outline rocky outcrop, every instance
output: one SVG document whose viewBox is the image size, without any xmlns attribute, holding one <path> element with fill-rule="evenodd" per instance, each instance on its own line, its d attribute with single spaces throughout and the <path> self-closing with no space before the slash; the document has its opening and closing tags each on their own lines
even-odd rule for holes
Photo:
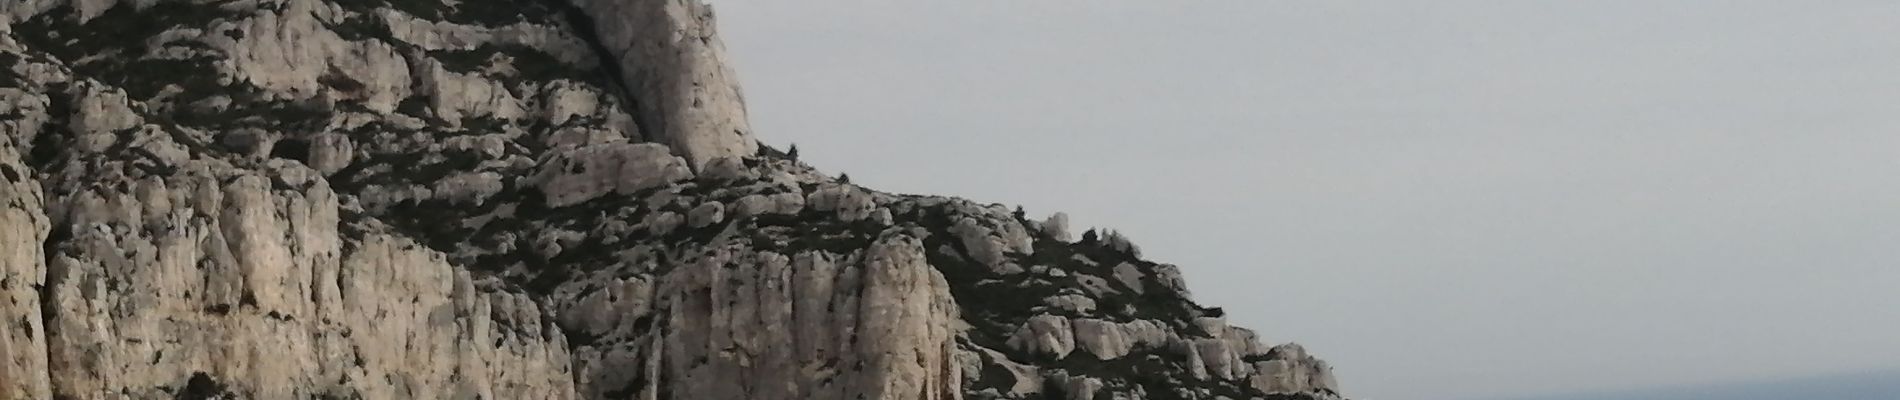
<svg viewBox="0 0 1900 400">
<path fill-rule="evenodd" d="M 611 16 L 606 22 L 591 24 L 600 44 L 619 66 L 619 75 L 629 94 L 636 99 L 636 114 L 642 126 L 687 159 L 696 168 L 718 159 L 751 156 L 758 148 L 747 121 L 744 99 L 735 76 L 726 62 L 724 44 L 718 36 L 711 7 L 696 0 L 570 0 L 588 15 Z"/>
<path fill-rule="evenodd" d="M 1073 240 L 1069 231 L 1069 217 L 1066 213 L 1058 212 L 1053 214 L 1035 227 L 1039 231 L 1044 235 L 1048 236 L 1056 240 L 1065 242 Z"/>
<path fill-rule="evenodd" d="M 51 385 L 46 356 L 46 334 L 41 295 L 45 286 L 46 268 L 43 247 L 51 225 L 44 213 L 44 197 L 32 170 L 23 161 L 27 143 L 35 136 L 37 125 L 9 123 L 0 126 L 6 140 L 0 141 L 0 328 L 0 373 L 0 393 L 0 398 L 45 398 L 50 396 Z M 17 91 L 0 92 L 6 98 L 1 104 L 23 105 L 28 97 Z"/>
<path fill-rule="evenodd" d="M 1266 355 L 1264 360 L 1256 362 L 1253 366 L 1258 372 L 1253 379 L 1253 386 L 1267 393 L 1301 393 L 1314 392 L 1337 393 L 1338 385 L 1330 366 L 1324 361 L 1306 354 L 1304 348 L 1296 344 L 1287 344 L 1273 347 Z"/>
<path fill-rule="evenodd" d="M 547 196 L 545 200 L 549 206 L 558 207 L 571 205 L 596 198 L 609 193 L 627 194 L 668 184 L 674 181 L 690 178 L 692 174 L 681 160 L 669 154 L 666 147 L 648 143 L 613 143 L 586 146 L 561 152 L 543 164 L 535 178 L 535 186 Z"/>
<path fill-rule="evenodd" d="M 1296 345 L 1264 346 L 1252 330 L 1228 326 L 1220 310 L 1192 303 L 1178 267 L 1145 260 L 1131 240 L 1110 230 L 1071 239 L 1063 213 L 1034 222 L 1005 206 L 946 197 L 889 194 L 841 181 L 750 139 L 741 98 L 703 3 L 685 0 L 272 0 L 198 1 L 30 0 L 0 6 L 0 241 L 0 399 L 185 398 L 1005 399 L 1057 398 L 1314 399 L 1337 396 L 1331 368 Z"/>
<path fill-rule="evenodd" d="M 580 345 L 576 378 L 598 398 L 617 398 L 616 394 L 634 394 L 634 398 L 650 398 L 666 393 L 693 393 L 692 399 L 827 399 L 832 398 L 949 399 L 959 394 L 957 369 L 951 366 L 955 333 L 950 323 L 956 313 L 941 276 L 928 267 L 918 240 L 893 231 L 856 257 L 838 259 L 826 252 L 804 252 L 790 257 L 776 253 L 720 249 L 698 260 L 699 265 L 675 270 L 650 282 L 638 279 L 600 292 L 581 280 L 557 290 L 557 307 L 572 307 L 567 328 L 597 340 Z"/>
<path fill-rule="evenodd" d="M 566 346 L 550 332 L 533 302 L 517 294 L 476 289 L 470 275 L 447 264 L 443 255 L 384 233 L 375 225 L 345 224 L 337 195 L 304 165 L 277 160 L 248 164 L 207 157 L 144 119 L 117 91 L 90 81 L 78 81 L 64 95 L 94 104 L 65 118 L 68 132 L 46 132 L 35 151 L 70 149 L 34 169 L 17 169 L 6 196 L 44 201 L 39 208 L 13 207 L 7 219 L 9 237 L 40 238 L 43 243 L 12 254 L 41 257 L 8 261 L 9 275 L 45 277 L 32 285 L 41 297 L 8 305 L 9 314 L 46 310 L 22 328 L 45 342 L 7 346 L 20 354 L 38 348 L 45 361 L 29 355 L 7 373 L 25 384 L 3 388 L 19 398 L 161 397 L 196 387 L 263 398 L 488 396 L 554 398 L 573 397 Z M 22 178 L 39 175 L 45 195 Z"/>
<path fill-rule="evenodd" d="M 1041 315 L 1029 319 L 1010 338 L 1008 344 L 1013 349 L 1031 354 L 1044 355 L 1058 359 L 1066 357 L 1075 349 L 1076 343 L 1075 335 L 1068 319 L 1059 316 Z"/>
</svg>

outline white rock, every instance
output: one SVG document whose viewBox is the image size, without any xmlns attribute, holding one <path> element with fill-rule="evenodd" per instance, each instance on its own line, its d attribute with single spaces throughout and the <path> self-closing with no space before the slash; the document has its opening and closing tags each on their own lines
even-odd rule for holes
<svg viewBox="0 0 1900 400">
<path fill-rule="evenodd" d="M 1140 248 L 1129 240 L 1128 238 L 1117 231 L 1110 230 L 1103 236 L 1102 240 L 1108 248 L 1125 253 L 1136 258 L 1142 257 Z"/>
<path fill-rule="evenodd" d="M 112 135 L 119 131 L 133 128 L 142 123 L 143 119 L 131 109 L 130 101 L 124 92 L 87 79 L 74 89 L 80 100 L 74 105 L 69 123 L 72 130 L 88 140 L 81 143 L 104 140 L 104 145 L 92 145 L 83 148 L 88 151 L 103 151 L 105 145 L 111 145 Z"/>
<path fill-rule="evenodd" d="M 700 205 L 691 210 L 687 216 L 688 226 L 695 228 L 699 228 L 719 223 L 724 221 L 724 208 L 723 204 L 716 202 L 709 202 Z"/>
<path fill-rule="evenodd" d="M 811 208 L 818 211 L 836 213 L 839 219 L 843 221 L 857 221 L 870 216 L 876 208 L 876 204 L 871 196 L 858 187 L 847 184 L 824 184 L 807 196 L 806 205 Z"/>
<path fill-rule="evenodd" d="M 964 319 L 942 273 L 970 260 L 986 285 L 1025 285 L 1029 279 L 1076 282 L 1035 307 L 1063 315 L 1095 314 L 1100 298 L 1146 285 L 1186 294 L 1173 266 L 1109 275 L 1085 257 L 1068 271 L 1017 260 L 1033 253 L 1036 237 L 1068 237 L 1066 215 L 1021 222 L 1004 206 L 944 197 L 896 196 L 842 183 L 799 163 L 755 159 L 743 102 L 700 1 L 571 0 L 598 23 L 542 20 L 541 11 L 470 15 L 494 5 L 468 0 L 423 4 L 366 9 L 329 0 L 274 0 L 155 6 L 160 0 L 19 0 L 0 4 L 0 48 L 11 84 L 0 90 L 0 239 L 0 369 L 0 398 L 171 398 L 199 372 L 243 398 L 564 398 L 827 399 L 957 399 L 967 392 L 1029 399 L 1056 390 L 1077 398 L 1219 397 L 1202 385 L 1185 381 L 1153 396 L 1117 377 L 1081 375 L 1022 363 L 965 338 L 997 325 Z M 1333 391 L 1329 367 L 1298 350 L 1264 351 L 1251 331 L 1222 325 L 1202 338 L 1198 326 L 1173 332 L 1176 321 L 1076 319 L 1043 315 L 1008 328 L 1010 355 L 1040 363 L 1081 350 L 1112 361 L 1153 349 L 1188 358 L 1190 374 L 1278 390 Z M 71 7 L 72 17 L 39 19 L 65 36 L 115 6 L 147 18 L 195 6 L 193 23 L 162 27 L 120 55 L 81 46 L 52 53 L 14 32 L 11 24 L 58 7 Z M 824 239 L 823 250 L 799 250 L 796 226 L 683 239 L 678 230 L 767 214 L 850 223 L 850 240 Z M 154 73 L 136 87 L 74 77 L 72 65 L 113 68 L 120 60 L 207 60 L 207 76 Z M 543 52 L 577 70 L 618 71 L 620 79 L 524 78 L 517 51 Z M 59 135 L 51 162 L 20 162 L 46 135 Z M 508 49 L 471 71 L 460 57 L 483 45 Z M 1000 387 L 968 392 L 962 375 L 981 372 Z M 946 265 L 929 265 L 922 238 L 942 242 Z M 1107 232 L 1106 246 L 1138 255 L 1120 233 Z M 298 153 L 290 146 L 309 146 L 299 162 L 268 158 Z M 600 34 L 584 42 L 575 27 L 591 27 Z M 235 89 L 201 94 L 207 84 Z"/>
<path fill-rule="evenodd" d="M 20 159 L 21 155 L 11 145 L 0 145 L 0 170 L 12 172 L 0 175 L 0 226 L 0 319 L 7 321 L 7 329 L 0 329 L 0 349 L 14 349 L 0 351 L 0 397 L 23 399 L 38 398 L 52 398 L 52 384 L 46 371 L 50 371 L 46 350 L 47 345 L 40 287 L 45 284 L 47 269 L 44 248 L 52 224 L 45 214 L 44 196 L 39 183 L 31 178 L 30 170 Z"/>
<path fill-rule="evenodd" d="M 328 15 L 330 10 L 323 2 L 314 0 L 290 0 L 282 2 L 280 11 L 275 13 L 258 13 L 255 17 L 236 20 L 206 29 L 180 29 L 161 34 L 154 42 L 185 41 L 200 43 L 223 54 L 228 60 L 216 64 L 224 73 L 274 94 L 293 100 L 308 100 L 338 90 L 325 84 L 326 77 L 343 77 L 355 83 L 354 93 L 341 93 L 336 96 L 361 98 L 365 107 L 380 113 L 392 112 L 398 102 L 409 96 L 412 82 L 409 62 L 391 46 L 381 41 L 347 41 L 327 27 L 318 15 Z"/>
<path fill-rule="evenodd" d="M 960 351 L 957 356 L 961 359 L 968 358 L 967 362 L 961 364 L 963 371 L 974 372 L 983 371 L 985 367 L 983 360 L 987 359 L 990 366 L 997 367 L 1009 374 L 1009 378 L 1013 383 L 1003 391 L 995 393 L 1000 397 L 1005 394 L 1019 398 L 1033 394 L 1040 393 L 1044 390 L 1044 380 L 1036 366 L 1021 364 L 1009 359 L 1006 355 L 990 349 L 981 347 L 975 347 L 974 351 Z"/>
<path fill-rule="evenodd" d="M 1097 304 L 1093 299 L 1082 295 L 1074 294 L 1065 294 L 1063 295 L 1053 296 L 1045 299 L 1044 303 L 1055 309 L 1068 311 L 1072 313 L 1081 314 L 1087 314 L 1092 313 L 1096 310 Z"/>
<path fill-rule="evenodd" d="M 1116 265 L 1113 269 L 1113 274 L 1114 278 L 1133 290 L 1137 294 L 1145 294 L 1146 288 L 1144 279 L 1145 275 L 1140 272 L 1135 265 L 1126 262 Z"/>
<path fill-rule="evenodd" d="M 1128 354 L 1135 344 L 1124 335 L 1120 325 L 1112 322 L 1095 319 L 1077 319 L 1072 322 L 1074 331 L 1074 337 L 1079 348 L 1092 354 L 1099 359 L 1108 360 L 1119 358 Z"/>
<path fill-rule="evenodd" d="M 354 157 L 354 145 L 348 136 L 335 133 L 323 133 L 310 138 L 308 161 L 309 166 L 326 176 L 334 174 L 350 165 Z"/>
<path fill-rule="evenodd" d="M 478 74 L 464 73 L 447 70 L 439 61 L 424 58 L 416 74 L 420 83 L 417 88 L 430 97 L 430 108 L 436 116 L 451 126 L 461 126 L 462 119 L 484 117 L 508 120 L 520 119 L 528 115 L 528 105 L 524 99 L 519 98 L 503 84 Z"/>
<path fill-rule="evenodd" d="M 564 124 L 576 117 L 590 116 L 598 113 L 601 105 L 600 101 L 602 94 L 590 88 L 568 81 L 558 81 L 549 85 L 546 96 L 546 102 L 542 107 L 542 113 L 552 124 L 559 125 Z"/>
<path fill-rule="evenodd" d="M 636 99 L 665 99 L 639 102 L 636 114 L 643 128 L 678 151 L 696 168 L 718 158 L 750 156 L 757 152 L 757 141 L 751 135 L 742 94 L 724 53 L 724 47 L 716 32 L 711 8 L 697 0 L 631 2 L 612 0 L 571 0 L 590 15 L 613 16 L 616 23 L 593 24 L 598 36 L 619 63 L 628 92 Z"/>
<path fill-rule="evenodd" d="M 546 142 L 549 147 L 558 151 L 577 147 L 613 143 L 621 143 L 628 142 L 628 138 L 624 136 L 624 132 L 596 127 L 583 126 L 561 127 L 547 137 Z"/>
<path fill-rule="evenodd" d="M 1213 335 L 1220 335 L 1226 332 L 1227 326 L 1226 320 L 1222 317 L 1199 317 L 1192 320 L 1192 323 L 1203 332 Z"/>
<path fill-rule="evenodd" d="M 666 373 L 665 387 L 645 387 L 634 398 L 650 398 L 658 393 L 693 393 L 695 398 L 722 399 L 953 399 L 960 395 L 961 370 L 954 359 L 956 331 L 951 323 L 957 313 L 943 278 L 925 262 L 920 240 L 895 234 L 874 242 L 856 264 L 843 264 L 823 253 L 802 253 L 791 259 L 777 254 L 716 251 L 697 256 L 659 280 L 653 291 L 652 322 L 664 328 L 634 331 L 623 316 L 620 333 L 646 335 L 635 343 L 652 343 L 622 350 L 582 352 L 575 366 L 580 385 L 601 391 L 616 390 L 635 380 Z M 733 381 L 732 376 L 753 378 Z"/>
<path fill-rule="evenodd" d="M 1228 326 L 1220 338 L 1228 342 L 1229 347 L 1243 356 L 1262 355 L 1268 354 L 1271 348 L 1261 343 L 1257 334 L 1254 330 L 1238 327 Z"/>
<path fill-rule="evenodd" d="M 889 226 L 894 224 L 895 219 L 891 211 L 886 208 L 879 208 L 868 215 L 868 219 L 878 226 Z"/>
<path fill-rule="evenodd" d="M 485 203 L 487 199 L 500 192 L 504 187 L 501 175 L 494 172 L 485 172 L 475 173 L 460 173 L 438 180 L 431 188 L 435 197 L 455 204 L 479 206 Z"/>
<path fill-rule="evenodd" d="M 782 215 L 796 215 L 804 208 L 805 198 L 795 193 L 780 193 L 771 195 L 748 195 L 735 201 L 731 208 L 734 215 L 740 217 L 747 216 L 773 214 Z"/>
<path fill-rule="evenodd" d="M 1057 359 L 1065 357 L 1075 349 L 1074 333 L 1067 318 L 1046 314 L 1029 318 L 1006 343 L 1016 350 L 1030 353 L 1050 355 Z"/>
<path fill-rule="evenodd" d="M 995 269 L 1009 261 L 1005 252 L 1010 249 L 1006 240 L 991 228 L 986 226 L 975 217 L 963 217 L 957 221 L 950 231 L 957 236 L 970 256 L 977 262 Z"/>
<path fill-rule="evenodd" d="M 106 173 L 120 167 L 62 170 L 51 180 L 131 188 L 131 192 L 95 191 L 56 182 L 46 196 L 70 223 L 107 228 L 83 230 L 54 245 L 49 265 L 25 264 L 47 276 L 46 296 L 28 308 L 59 310 L 43 316 L 42 336 L 59 339 L 42 343 L 49 368 L 32 370 L 44 378 L 0 381 L 0 394 L 30 398 L 83 397 L 98 393 L 123 393 L 133 398 L 172 397 L 159 388 L 177 388 L 199 372 L 248 398 L 294 398 L 351 394 L 369 398 L 446 397 L 465 392 L 487 397 L 574 398 L 566 346 L 537 333 L 543 323 L 531 308 L 503 316 L 489 313 L 493 301 L 467 284 L 467 276 L 446 263 L 443 256 L 410 241 L 372 232 L 340 232 L 337 196 L 318 180 L 306 189 L 279 189 L 260 173 L 236 170 L 220 162 L 197 160 L 180 165 L 178 174 L 132 178 Z M 295 163 L 275 163 L 280 180 L 308 182 L 295 167 Z M 0 210 L 8 230 L 45 217 L 21 217 L 12 210 Z M 115 228 L 174 223 L 176 229 L 136 230 Z M 10 233 L 0 235 L 0 249 L 18 243 Z M 20 265 L 8 260 L 3 271 L 15 275 Z M 4 303 L 0 313 L 13 316 L 15 303 Z M 31 251 L 6 251 L 7 257 L 36 254 Z M 8 366 L 4 373 L 20 377 L 22 370 Z M 492 345 L 503 337 L 509 346 Z"/>
<path fill-rule="evenodd" d="M 672 156 L 665 147 L 653 144 L 614 143 L 582 147 L 560 153 L 542 165 L 534 179 L 550 206 L 559 207 L 587 201 L 610 193 L 629 194 L 691 177 L 691 173 L 680 158 Z"/>
<path fill-rule="evenodd" d="M 1141 320 L 1119 323 L 1095 319 L 1077 319 L 1072 321 L 1076 343 L 1079 348 L 1094 355 L 1099 359 L 1108 360 L 1122 357 L 1137 349 L 1148 348 L 1156 348 L 1166 345 L 1172 338 L 1167 330 L 1153 321 Z"/>
<path fill-rule="evenodd" d="M 747 168 L 739 158 L 731 157 L 715 158 L 702 166 L 699 175 L 699 179 L 711 182 L 732 182 L 759 178 L 757 172 Z"/>
<path fill-rule="evenodd" d="M 1066 242 L 1074 240 L 1069 230 L 1069 218 L 1067 214 L 1062 212 L 1057 212 L 1048 217 L 1045 221 L 1041 222 L 1038 227 L 1042 234 L 1050 236 L 1057 240 Z"/>
<path fill-rule="evenodd" d="M 1320 391 L 1334 393 L 1340 392 L 1330 365 L 1307 354 L 1303 347 L 1292 343 L 1273 347 L 1269 352 L 1267 361 L 1256 362 L 1253 367 L 1258 371 L 1250 380 L 1253 387 L 1267 393 L 1291 393 Z"/>
<path fill-rule="evenodd" d="M 664 236 L 669 234 L 680 225 L 684 223 L 685 217 L 678 213 L 670 212 L 654 212 L 646 215 L 643 219 L 641 225 L 645 227 L 651 235 L 658 236 Z"/>
<path fill-rule="evenodd" d="M 1246 365 L 1239 354 L 1233 351 L 1224 340 L 1203 338 L 1193 340 L 1192 344 L 1204 366 L 1206 371 L 1214 377 L 1225 380 L 1233 380 L 1245 377 L 1248 373 Z"/>
<path fill-rule="evenodd" d="M 769 209 L 771 213 L 790 215 L 795 215 L 801 213 L 805 207 L 806 203 L 806 198 L 798 193 L 779 193 L 768 196 L 771 206 Z"/>
<path fill-rule="evenodd" d="M 1180 294 L 1184 297 L 1191 297 L 1190 293 L 1178 267 L 1171 264 L 1159 264 L 1154 266 L 1153 280 L 1161 284 L 1161 287 Z"/>
</svg>

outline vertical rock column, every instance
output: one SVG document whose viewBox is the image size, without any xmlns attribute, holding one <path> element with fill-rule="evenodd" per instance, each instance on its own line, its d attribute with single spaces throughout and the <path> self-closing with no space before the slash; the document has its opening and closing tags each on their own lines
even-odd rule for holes
<svg viewBox="0 0 1900 400">
<path fill-rule="evenodd" d="M 748 123 L 742 94 L 735 76 L 727 63 L 723 44 L 717 36 L 711 8 L 697 0 L 570 0 L 590 18 L 599 43 L 608 54 L 601 55 L 604 62 L 617 65 L 623 84 L 636 106 L 635 114 L 648 139 L 669 145 L 697 169 L 717 158 L 753 155 L 758 148 Z"/>
<path fill-rule="evenodd" d="M 912 237 L 897 235 L 881 239 L 865 252 L 864 286 L 859 306 L 858 356 L 866 374 L 859 385 L 859 397 L 873 399 L 960 399 L 961 372 L 954 363 L 954 338 L 953 321 L 959 313 L 948 293 L 948 286 L 941 274 L 928 264 L 921 241 Z"/>
<path fill-rule="evenodd" d="M 268 172 L 227 169 L 218 162 L 188 161 L 173 176 L 115 177 L 116 167 L 82 171 L 127 190 L 59 187 L 51 202 L 71 237 L 51 241 L 45 284 L 47 368 L 33 372 L 50 377 L 51 395 L 79 398 L 156 398 L 201 381 L 241 398 L 573 398 L 565 340 L 554 332 L 535 304 L 522 295 L 478 290 L 467 273 L 449 265 L 441 254 L 388 232 L 340 232 L 337 196 L 321 181 L 298 179 L 316 172 L 280 162 Z"/>
<path fill-rule="evenodd" d="M 39 288 L 44 284 L 45 269 L 42 245 L 49 230 L 48 218 L 42 212 L 43 195 L 38 183 L 32 177 L 32 171 L 20 162 L 20 151 L 7 140 L 0 140 L 0 400 L 51 398 L 51 386 L 44 372 L 47 366 L 44 328 Z M 0 133 L 17 138 L 15 131 L 0 129 Z"/>
<path fill-rule="evenodd" d="M 650 289 L 644 280 L 613 284 L 574 308 L 573 328 L 588 335 L 600 334 L 602 340 L 575 348 L 576 374 L 584 396 L 606 399 L 790 400 L 794 399 L 947 400 L 960 398 L 961 369 L 954 362 L 957 308 L 940 273 L 926 263 L 920 240 L 895 233 L 850 256 L 841 256 L 823 251 L 807 251 L 791 256 L 722 247 L 660 278 Z M 608 327 L 584 321 L 618 321 L 618 326 Z"/>
</svg>

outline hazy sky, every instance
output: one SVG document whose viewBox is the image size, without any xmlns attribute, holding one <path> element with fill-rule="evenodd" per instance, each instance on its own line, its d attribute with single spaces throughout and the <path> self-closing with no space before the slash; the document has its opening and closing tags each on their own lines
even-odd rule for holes
<svg viewBox="0 0 1900 400">
<path fill-rule="evenodd" d="M 773 146 L 797 142 L 806 161 L 879 189 L 1026 205 L 1033 215 L 1066 210 L 1077 224 L 1117 227 L 1143 246 L 1150 258 L 1181 265 L 1201 303 L 1227 307 L 1230 318 L 1276 342 L 1297 341 L 1333 363 L 1348 394 L 1365 399 L 1460 399 L 1821 374 L 1900 367 L 1900 23 L 1900 3 L 1888 1 L 1492 1 L 1289 2 L 1285 1 L 848 1 L 716 0 L 724 36 L 745 87 L 756 131 Z"/>
</svg>

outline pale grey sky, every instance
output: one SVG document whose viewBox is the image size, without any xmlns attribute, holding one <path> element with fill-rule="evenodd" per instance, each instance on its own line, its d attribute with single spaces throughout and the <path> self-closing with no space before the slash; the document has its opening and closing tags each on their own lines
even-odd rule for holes
<svg viewBox="0 0 1900 400">
<path fill-rule="evenodd" d="M 1349 395 L 1366 399 L 1442 400 L 1822 374 L 1900 367 L 1900 23 L 1900 3 L 1884 1 L 1409 1 L 1403 2 L 1267 1 L 966 1 L 714 0 L 760 136 L 777 147 L 796 142 L 806 160 L 875 188 L 1026 205 L 1034 215 L 1067 210 L 1077 224 L 1116 227 L 1133 237 L 1153 259 L 1181 264 L 1200 302 L 1226 307 L 1236 323 L 1256 328 L 1271 341 L 1297 340 L 1334 363 Z"/>
</svg>

